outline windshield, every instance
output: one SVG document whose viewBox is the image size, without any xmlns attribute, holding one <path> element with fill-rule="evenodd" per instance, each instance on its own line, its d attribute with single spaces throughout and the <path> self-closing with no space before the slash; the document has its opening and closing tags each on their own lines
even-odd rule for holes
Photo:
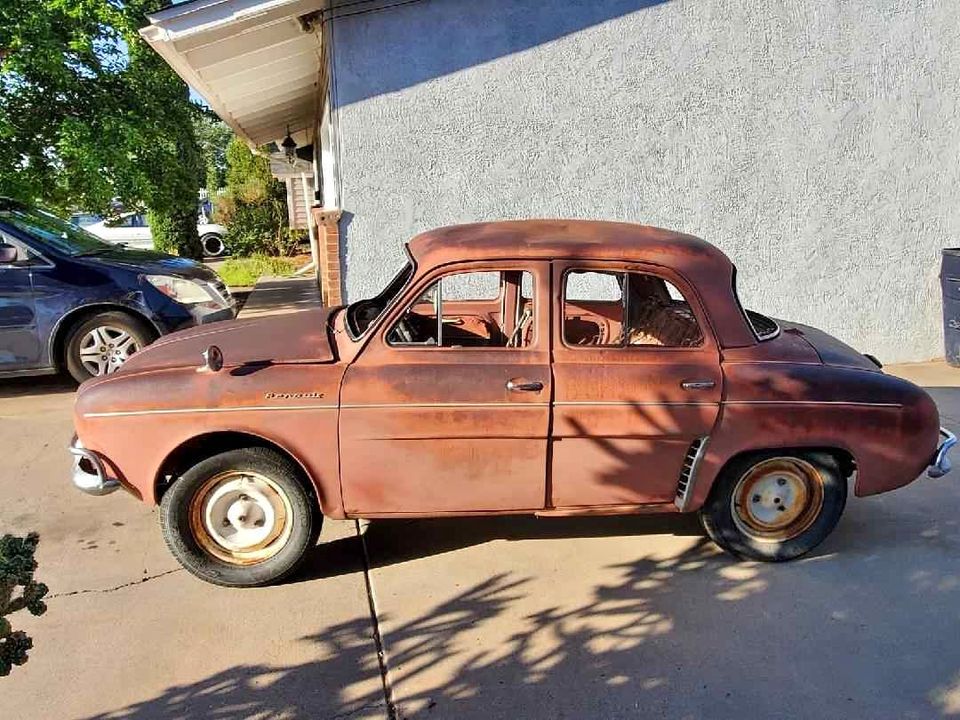
<svg viewBox="0 0 960 720">
<path fill-rule="evenodd" d="M 44 245 L 66 255 L 75 256 L 109 251 L 115 247 L 102 241 L 84 229 L 63 220 L 45 211 L 8 200 L 0 200 L 0 220 L 20 230 Z"/>
<path fill-rule="evenodd" d="M 349 305 L 346 311 L 346 327 L 352 339 L 357 340 L 381 316 L 390 304 L 399 294 L 413 275 L 414 268 L 412 263 L 407 263 L 379 294 L 372 298 L 358 301 Z"/>
</svg>

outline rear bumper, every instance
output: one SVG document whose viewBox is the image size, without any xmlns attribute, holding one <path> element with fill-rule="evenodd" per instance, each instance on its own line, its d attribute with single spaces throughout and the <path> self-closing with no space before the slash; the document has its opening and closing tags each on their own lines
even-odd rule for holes
<svg viewBox="0 0 960 720">
<path fill-rule="evenodd" d="M 950 450 L 957 444 L 958 440 L 956 436 L 945 428 L 941 427 L 940 432 L 941 441 L 927 471 L 927 475 L 932 478 L 939 478 L 951 471 L 952 465 L 949 456 Z"/>
<path fill-rule="evenodd" d="M 90 495 L 99 496 L 109 494 L 120 488 L 120 481 L 108 477 L 103 462 L 97 454 L 84 448 L 79 439 L 75 435 L 69 447 L 69 451 L 73 457 L 72 474 L 72 481 L 76 488 Z"/>
</svg>

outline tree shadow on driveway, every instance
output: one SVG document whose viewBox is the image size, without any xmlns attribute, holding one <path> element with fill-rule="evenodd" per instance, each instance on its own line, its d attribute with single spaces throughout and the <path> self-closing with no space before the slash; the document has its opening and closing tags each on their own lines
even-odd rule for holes
<svg viewBox="0 0 960 720">
<path fill-rule="evenodd" d="M 457 588 L 444 577 L 425 577 L 415 604 L 425 610 L 409 612 L 402 596 L 380 614 L 396 717 L 517 718 L 599 717 L 822 718 L 930 717 L 953 714 L 960 680 L 960 650 L 955 641 L 960 629 L 960 579 L 954 570 L 931 566 L 928 559 L 891 551 L 875 562 L 849 551 L 851 538 L 840 537 L 816 557 L 781 566 L 739 562 L 722 555 L 704 538 L 689 540 L 686 549 L 669 557 L 647 556 L 639 545 L 635 560 L 608 564 L 597 584 L 525 574 L 511 569 Z M 355 620 L 305 634 L 301 641 L 317 645 L 319 660 L 289 666 L 241 665 L 97 718 L 301 718 L 386 717 L 389 710 L 381 690 L 355 681 L 378 671 L 368 622 Z M 421 537 L 392 556 L 395 563 L 411 555 L 447 552 L 446 533 L 440 533 L 435 547 Z M 411 537 L 398 523 L 389 539 L 404 546 Z"/>
</svg>

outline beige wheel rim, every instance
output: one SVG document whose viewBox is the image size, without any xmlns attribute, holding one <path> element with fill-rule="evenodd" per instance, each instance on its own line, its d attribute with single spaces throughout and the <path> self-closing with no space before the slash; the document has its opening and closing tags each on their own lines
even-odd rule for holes
<svg viewBox="0 0 960 720">
<path fill-rule="evenodd" d="M 228 471 L 209 478 L 192 499 L 189 511 L 190 529 L 196 541 L 204 551 L 222 561 L 239 566 L 256 564 L 275 556 L 288 541 L 292 528 L 292 508 L 286 493 L 270 478 L 254 472 Z"/>
<path fill-rule="evenodd" d="M 778 457 L 763 461 L 754 466 L 739 479 L 731 498 L 731 508 L 734 522 L 743 533 L 759 541 L 781 542 L 794 538 L 806 531 L 818 517 L 823 506 L 824 488 L 822 476 L 814 466 L 802 459 L 790 457 Z"/>
</svg>

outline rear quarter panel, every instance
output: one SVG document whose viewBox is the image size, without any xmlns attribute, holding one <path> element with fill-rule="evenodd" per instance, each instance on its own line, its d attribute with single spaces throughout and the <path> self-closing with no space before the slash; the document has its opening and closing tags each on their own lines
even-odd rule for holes
<svg viewBox="0 0 960 720">
<path fill-rule="evenodd" d="M 721 416 L 706 452 L 697 477 L 691 508 L 701 507 L 723 466 L 741 452 L 777 448 L 836 448 L 848 451 L 857 463 L 856 495 L 865 496 L 905 486 L 925 470 L 938 444 L 939 415 L 933 400 L 920 387 L 880 372 L 807 363 L 734 361 L 723 363 L 725 397 L 721 407 Z"/>
</svg>

